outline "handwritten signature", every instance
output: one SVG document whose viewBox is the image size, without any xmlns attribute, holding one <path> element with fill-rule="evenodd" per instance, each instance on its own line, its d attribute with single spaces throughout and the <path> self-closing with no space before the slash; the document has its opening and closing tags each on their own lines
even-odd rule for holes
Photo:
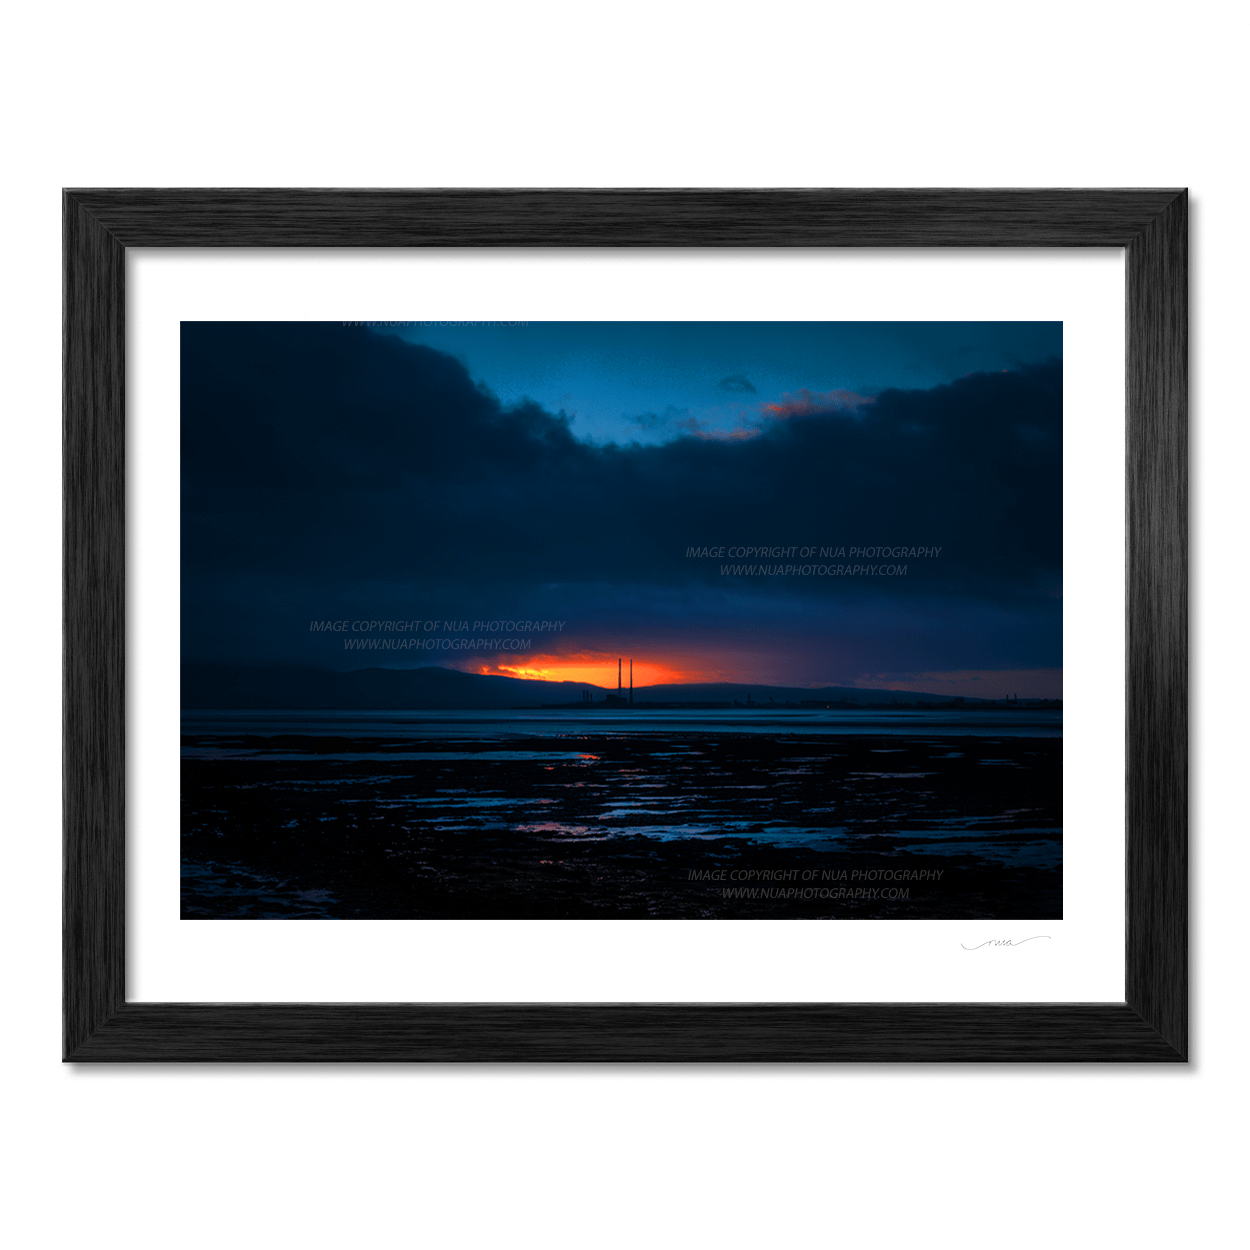
<svg viewBox="0 0 1250 1250">
<path fill-rule="evenodd" d="M 1019 940 L 1005 939 L 990 939 L 975 946 L 969 947 L 961 943 L 961 947 L 966 950 L 975 950 L 985 946 L 1006 947 L 1021 946 L 1027 942 L 1044 938 L 1049 940 L 1051 935 L 1036 935 L 1029 938 Z"/>
</svg>

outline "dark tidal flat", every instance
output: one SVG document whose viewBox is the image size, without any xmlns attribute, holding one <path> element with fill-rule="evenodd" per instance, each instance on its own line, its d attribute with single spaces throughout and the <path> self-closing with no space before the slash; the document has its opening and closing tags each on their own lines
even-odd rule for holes
<svg viewBox="0 0 1250 1250">
<path fill-rule="evenodd" d="M 497 740 L 473 738 L 184 735 L 182 771 L 182 915 L 184 919 L 590 919 L 597 918 L 1056 919 L 1062 916 L 1062 739 L 1030 737 L 589 732 Z"/>
</svg>

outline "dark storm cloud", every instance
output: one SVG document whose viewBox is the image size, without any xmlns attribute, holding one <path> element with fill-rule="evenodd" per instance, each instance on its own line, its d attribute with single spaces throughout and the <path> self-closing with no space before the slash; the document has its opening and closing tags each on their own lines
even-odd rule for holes
<svg viewBox="0 0 1250 1250">
<path fill-rule="evenodd" d="M 224 587 L 275 585 L 280 579 L 323 588 L 326 599 L 365 586 L 405 593 L 587 585 L 726 588 L 716 561 L 686 559 L 687 546 L 900 544 L 942 547 L 939 561 L 916 561 L 889 593 L 1009 601 L 1057 586 L 1061 567 L 1061 368 L 1059 362 L 967 378 L 926 391 L 887 390 L 860 406 L 812 402 L 733 438 L 682 436 L 664 444 L 596 447 L 573 438 L 567 419 L 530 404 L 505 409 L 446 354 L 360 329 L 328 324 L 186 323 L 182 334 L 183 558 L 184 611 L 200 613 Z M 827 600 L 869 594 L 859 581 L 792 578 L 784 591 Z"/>
<path fill-rule="evenodd" d="M 723 379 L 717 384 L 719 390 L 733 394 L 747 394 L 754 395 L 758 393 L 756 387 L 744 376 L 739 374 L 730 376 Z"/>
</svg>

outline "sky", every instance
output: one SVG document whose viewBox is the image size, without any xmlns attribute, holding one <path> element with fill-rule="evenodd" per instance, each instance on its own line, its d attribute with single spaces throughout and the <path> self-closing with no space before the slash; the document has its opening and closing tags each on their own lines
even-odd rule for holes
<svg viewBox="0 0 1250 1250">
<path fill-rule="evenodd" d="M 775 402 L 786 393 L 839 391 L 872 396 L 887 388 L 929 388 L 971 372 L 1007 368 L 1062 355 L 1060 322 L 933 323 L 778 322 L 534 323 L 415 323 L 387 328 L 387 332 L 456 356 L 474 380 L 509 405 L 531 398 L 552 413 L 564 412 L 579 440 L 658 443 L 695 430 L 734 430 L 755 420 L 760 402 Z"/>
<path fill-rule="evenodd" d="M 430 665 L 615 687 L 619 657 L 638 685 L 697 682 L 878 688 L 982 697 L 1062 695 L 1062 326 L 1057 323 L 569 323 L 490 324 L 184 323 L 182 329 L 182 640 L 184 662 L 412 668 Z"/>
</svg>

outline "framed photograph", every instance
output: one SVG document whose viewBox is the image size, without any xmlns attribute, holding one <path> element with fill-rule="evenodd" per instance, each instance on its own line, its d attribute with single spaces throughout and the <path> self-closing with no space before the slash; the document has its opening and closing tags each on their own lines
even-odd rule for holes
<svg viewBox="0 0 1250 1250">
<path fill-rule="evenodd" d="M 1186 193 L 1174 190 L 373 191 L 101 190 L 65 192 L 65 1059 L 76 1061 L 1184 1061 L 1186 1054 Z"/>
</svg>

